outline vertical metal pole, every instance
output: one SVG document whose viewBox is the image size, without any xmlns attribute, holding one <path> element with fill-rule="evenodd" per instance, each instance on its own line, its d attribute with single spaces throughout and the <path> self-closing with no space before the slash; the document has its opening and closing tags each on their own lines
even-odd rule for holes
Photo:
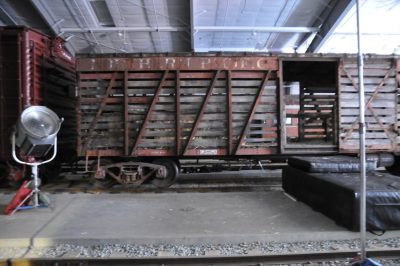
<svg viewBox="0 0 400 266">
<path fill-rule="evenodd" d="M 365 119 L 364 114 L 365 112 L 364 107 L 365 103 L 364 96 L 363 64 L 363 58 L 361 46 L 361 38 L 360 15 L 360 0 L 356 0 L 357 18 L 357 34 L 358 56 L 358 66 L 359 88 L 359 133 L 360 155 L 360 225 L 361 259 L 363 262 L 366 258 L 366 169 L 365 165 L 366 161 L 365 148 Z"/>
<path fill-rule="evenodd" d="M 128 74 L 129 74 L 127 70 L 125 70 L 124 73 L 124 155 L 127 156 L 129 155 L 129 140 L 130 142 L 129 135 L 129 101 L 128 82 L 128 78 L 129 80 Z"/>
<path fill-rule="evenodd" d="M 233 124 L 232 105 L 232 74 L 230 70 L 228 70 L 226 79 L 227 81 L 227 102 L 228 128 L 227 132 L 228 136 L 227 139 L 228 143 L 227 152 L 228 150 L 227 155 L 231 155 L 232 151 L 232 142 L 233 128 Z"/>
<path fill-rule="evenodd" d="M 38 170 L 38 165 L 32 165 L 32 175 L 34 183 L 33 193 L 34 199 L 34 207 L 39 207 L 39 189 Z"/>
<path fill-rule="evenodd" d="M 181 116 L 181 112 L 180 101 L 181 103 L 180 96 L 180 88 L 181 84 L 180 77 L 180 70 L 177 70 L 176 73 L 176 80 L 175 78 L 176 86 L 176 110 L 175 108 L 176 115 L 175 120 L 176 118 L 176 156 L 180 156 L 181 154 L 181 122 L 180 124 Z"/>
</svg>

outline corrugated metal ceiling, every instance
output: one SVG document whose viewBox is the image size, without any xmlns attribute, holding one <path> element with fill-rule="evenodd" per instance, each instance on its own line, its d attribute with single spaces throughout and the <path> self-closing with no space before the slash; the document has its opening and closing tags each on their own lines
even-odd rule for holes
<svg viewBox="0 0 400 266">
<path fill-rule="evenodd" d="M 46 32 L 45 23 L 49 26 L 49 32 L 62 36 L 67 40 L 68 48 L 74 53 L 157 53 L 226 51 L 235 52 L 290 52 L 319 51 L 338 52 L 327 40 L 337 40 L 334 31 L 354 5 L 354 1 L 348 0 L 182 0 L 21 0 L 16 2 L 11 0 L 0 0 L 0 23 L 5 25 L 20 24 L 34 27 Z M 396 7 L 400 6 L 400 0 L 385 0 Z M 378 2 L 383 0 L 363 0 L 364 3 Z M 34 14 L 28 15 L 26 10 L 30 10 Z M 41 15 L 34 19 L 35 12 Z M 353 33 L 350 37 L 354 39 L 354 29 L 351 29 Z"/>
<path fill-rule="evenodd" d="M 236 51 L 277 52 L 293 52 L 301 44 L 299 43 L 306 32 L 296 32 L 306 27 L 311 27 L 325 8 L 331 8 L 328 0 L 323 1 L 307 0 L 300 1 L 288 0 L 284 1 L 262 0 L 250 1 L 232 0 L 228 1 L 196 0 L 194 2 L 194 46 L 196 51 Z M 274 32 L 262 31 L 261 27 L 281 27 L 282 32 Z M 221 31 L 201 30 L 196 29 L 206 26 L 210 30 L 214 26 L 220 26 Z M 293 27 L 293 32 L 284 32 L 286 27 Z M 243 31 L 236 31 L 234 27 L 243 27 Z"/>
</svg>

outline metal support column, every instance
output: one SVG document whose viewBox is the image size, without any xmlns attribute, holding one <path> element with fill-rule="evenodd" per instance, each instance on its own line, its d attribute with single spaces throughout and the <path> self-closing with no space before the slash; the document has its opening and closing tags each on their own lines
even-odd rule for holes
<svg viewBox="0 0 400 266">
<path fill-rule="evenodd" d="M 365 142 L 365 118 L 364 116 L 365 112 L 364 107 L 365 103 L 364 96 L 364 90 L 363 67 L 363 58 L 361 46 L 361 38 L 360 15 L 360 0 L 356 0 L 357 18 L 357 34 L 358 56 L 358 66 L 359 88 L 359 133 L 360 155 L 360 233 L 361 261 L 364 261 L 366 258 L 366 170 L 365 163 L 366 165 Z"/>
</svg>

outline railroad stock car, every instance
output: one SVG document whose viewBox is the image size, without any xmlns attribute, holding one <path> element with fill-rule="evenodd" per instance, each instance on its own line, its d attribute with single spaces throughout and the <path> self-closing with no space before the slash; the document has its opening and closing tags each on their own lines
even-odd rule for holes
<svg viewBox="0 0 400 266">
<path fill-rule="evenodd" d="M 288 156 L 294 154 L 358 154 L 358 83 L 357 60 L 356 55 L 338 55 L 202 54 L 173 55 L 167 54 L 125 55 L 79 55 L 76 62 L 78 98 L 77 127 L 77 154 L 82 157 L 98 159 L 93 174 L 98 179 L 112 178 L 121 183 L 141 183 L 150 177 L 157 186 L 167 186 L 173 183 L 178 173 L 179 158 L 227 158 Z M 365 62 L 366 149 L 368 153 L 398 155 L 400 151 L 399 122 L 399 82 L 400 60 L 394 56 L 366 55 Z"/>
<path fill-rule="evenodd" d="M 10 135 L 13 126 L 16 122 L 21 111 L 29 105 L 45 105 L 52 109 L 59 115 L 64 117 L 66 122 L 63 126 L 59 136 L 59 145 L 64 152 L 57 157 L 62 158 L 62 154 L 66 154 L 65 148 L 74 147 L 76 139 L 76 117 L 75 113 L 76 101 L 75 95 L 71 95 L 75 90 L 75 60 L 62 48 L 63 40 L 57 37 L 52 38 L 34 30 L 22 27 L 0 27 L 0 179 L 20 180 L 24 175 L 24 168 L 14 164 L 11 155 Z"/>
</svg>

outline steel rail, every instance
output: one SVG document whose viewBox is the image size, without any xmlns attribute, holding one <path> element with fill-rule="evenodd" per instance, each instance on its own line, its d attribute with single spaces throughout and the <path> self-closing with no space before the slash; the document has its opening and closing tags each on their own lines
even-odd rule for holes
<svg viewBox="0 0 400 266">
<path fill-rule="evenodd" d="M 206 182 L 208 181 L 197 182 L 189 180 L 168 188 L 159 188 L 149 185 L 143 185 L 139 187 L 131 187 L 133 186 L 110 188 L 82 187 L 78 185 L 74 186 L 75 185 L 70 186 L 66 184 L 62 187 L 58 186 L 53 188 L 44 186 L 43 188 L 43 192 L 52 194 L 69 193 L 73 194 L 78 193 L 87 193 L 91 194 L 96 193 L 106 193 L 110 194 L 125 193 L 184 193 L 203 192 L 201 193 L 210 192 L 245 192 L 268 191 L 282 191 L 282 186 L 277 177 L 269 181 L 265 181 L 258 179 L 250 179 L 249 181 L 245 181 L 242 179 L 235 182 Z M 0 193 L 11 193 L 15 191 L 11 189 L 0 189 Z"/>
<path fill-rule="evenodd" d="M 19 259 L 8 259 L 6 265 L 11 266 L 23 266 L 21 265 L 40 266 L 54 265 L 61 266 L 66 265 L 70 266 L 79 265 L 97 265 L 101 266 L 116 265 L 187 265 L 191 266 L 198 265 L 258 265 L 266 263 L 282 263 L 286 264 L 293 263 L 299 263 L 322 262 L 330 260 L 349 260 L 359 255 L 355 249 L 350 251 L 340 251 L 316 253 L 282 254 L 273 255 L 237 256 L 219 256 L 177 257 L 159 257 L 125 258 L 44 258 Z M 381 250 L 368 250 L 367 255 L 374 258 L 400 258 L 400 249 L 383 249 Z"/>
</svg>

